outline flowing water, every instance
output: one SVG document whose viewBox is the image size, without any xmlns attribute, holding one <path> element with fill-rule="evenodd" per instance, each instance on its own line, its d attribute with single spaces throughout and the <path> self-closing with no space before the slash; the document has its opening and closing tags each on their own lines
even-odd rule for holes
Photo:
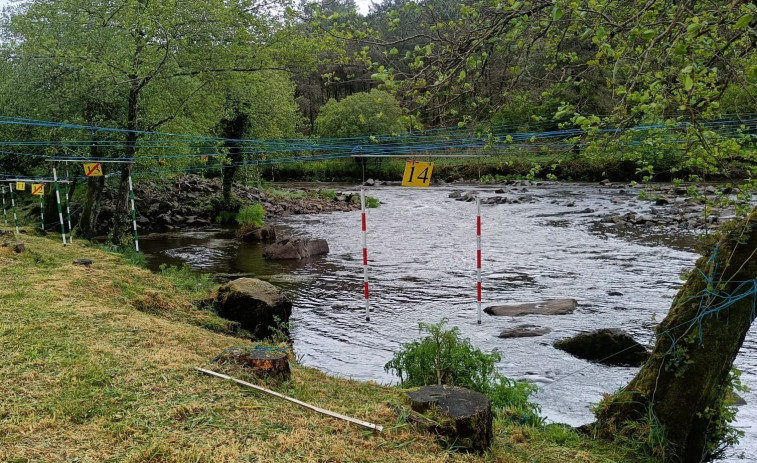
<svg viewBox="0 0 757 463">
<path fill-rule="evenodd" d="M 558 316 L 492 317 L 484 314 L 481 326 L 476 323 L 476 205 L 447 198 L 453 187 L 434 187 L 426 190 L 379 187 L 366 192 L 379 199 L 383 205 L 367 212 L 371 321 L 366 323 L 362 284 L 362 250 L 359 212 L 290 217 L 275 221 L 279 233 L 328 239 L 331 252 L 327 256 L 303 262 L 270 263 L 262 259 L 260 245 L 237 244 L 232 230 L 216 229 L 149 236 L 140 240 L 152 269 L 162 264 L 188 264 L 198 271 L 213 273 L 223 279 L 245 276 L 259 277 L 281 286 L 293 299 L 294 348 L 303 363 L 338 376 L 388 383 L 397 380 L 382 368 L 402 343 L 418 337 L 418 322 L 436 323 L 444 317 L 478 348 L 501 352 L 500 371 L 507 376 L 532 380 L 541 388 L 534 398 L 549 421 L 579 425 L 592 420 L 590 406 L 628 382 L 638 369 L 605 366 L 580 360 L 552 347 L 553 342 L 580 332 L 609 327 L 624 329 L 642 343 L 653 344 L 653 328 L 665 315 L 681 282 L 680 275 L 694 265 L 693 237 L 632 232 L 593 225 L 597 217 L 611 212 L 644 211 L 648 206 L 635 200 L 639 191 L 602 189 L 586 185 L 549 184 L 507 194 L 511 197 L 531 194 L 533 203 L 482 206 L 483 288 L 484 305 L 539 301 L 550 298 L 575 298 L 580 303 L 574 314 Z M 757 456 L 757 392 L 745 392 L 747 405 L 740 407 L 736 425 L 746 433 L 731 459 L 735 461 L 740 453 Z M 757 335 L 751 330 L 736 361 L 745 385 L 757 388 Z M 542 337 L 502 339 L 497 334 L 522 323 L 552 328 L 552 332 Z M 494 188 L 476 187 L 484 198 L 495 195 Z M 610 202 L 621 197 L 623 205 Z"/>
</svg>

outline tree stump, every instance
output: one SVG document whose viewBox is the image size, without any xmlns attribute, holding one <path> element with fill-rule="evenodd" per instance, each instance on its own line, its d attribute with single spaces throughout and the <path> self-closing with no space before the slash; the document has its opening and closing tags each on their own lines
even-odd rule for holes
<svg viewBox="0 0 757 463">
<path fill-rule="evenodd" d="M 8 247 L 12 248 L 15 253 L 23 253 L 25 250 L 25 244 L 22 242 L 18 242 L 8 241 L 3 243 L 3 247 Z"/>
<path fill-rule="evenodd" d="M 489 448 L 493 434 L 493 416 L 489 399 L 483 394 L 464 388 L 452 386 L 436 385 L 423 387 L 407 394 L 412 410 L 418 413 L 424 413 L 430 416 L 432 423 L 428 426 L 430 431 L 443 437 L 455 447 L 466 450 L 471 450 L 483 453 Z"/>
<path fill-rule="evenodd" d="M 248 370 L 256 377 L 265 378 L 272 378 L 278 381 L 285 381 L 289 380 L 291 376 L 291 372 L 286 351 L 282 349 L 272 348 L 250 347 L 232 347 L 226 349 L 213 360 L 214 363 L 223 364 L 234 364 L 239 365 Z"/>
</svg>

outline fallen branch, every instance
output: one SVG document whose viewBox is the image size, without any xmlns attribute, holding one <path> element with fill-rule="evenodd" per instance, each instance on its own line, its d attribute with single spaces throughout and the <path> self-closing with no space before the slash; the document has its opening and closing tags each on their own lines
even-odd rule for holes
<svg viewBox="0 0 757 463">
<path fill-rule="evenodd" d="M 314 406 L 293 398 L 265 388 L 237 379 L 233 377 L 201 368 L 197 367 L 194 369 L 208 375 L 224 379 L 230 380 L 236 383 L 282 399 L 296 404 L 319 413 L 346 421 L 381 432 L 383 430 L 383 426 L 360 420 L 327 410 Z"/>
</svg>

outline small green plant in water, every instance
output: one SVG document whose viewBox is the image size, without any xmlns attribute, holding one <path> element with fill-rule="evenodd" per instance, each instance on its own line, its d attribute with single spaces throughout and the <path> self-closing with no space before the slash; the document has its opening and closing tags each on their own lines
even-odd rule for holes
<svg viewBox="0 0 757 463">
<path fill-rule="evenodd" d="M 220 211 L 217 216 L 216 219 L 216 223 L 221 224 L 225 224 L 232 223 L 236 218 L 237 213 L 229 211 Z"/>
<path fill-rule="evenodd" d="M 337 197 L 337 193 L 336 190 L 330 189 L 325 189 L 320 191 L 320 196 L 324 198 L 324 199 L 333 200 Z"/>
<path fill-rule="evenodd" d="M 236 222 L 243 227 L 259 227 L 263 225 L 265 212 L 261 204 L 258 203 L 240 210 L 240 212 L 236 214 Z"/>
<path fill-rule="evenodd" d="M 537 389 L 532 383 L 513 380 L 496 372 L 496 363 L 502 359 L 497 352 L 487 353 L 473 346 L 468 338 L 461 339 L 458 327 L 446 328 L 447 319 L 435 324 L 420 323 L 419 327 L 420 333 L 428 336 L 408 343 L 402 344 L 401 348 L 385 366 L 387 372 L 393 371 L 398 375 L 404 387 L 416 387 L 434 384 L 444 384 L 465 387 L 482 393 L 488 396 L 496 412 L 515 421 L 534 425 L 543 423 L 538 414 L 540 410 L 539 406 L 528 401 L 529 396 Z"/>
<path fill-rule="evenodd" d="M 370 197 L 366 197 L 366 207 L 369 208 L 378 208 L 380 204 L 380 202 L 377 198 L 368 196 Z"/>
</svg>

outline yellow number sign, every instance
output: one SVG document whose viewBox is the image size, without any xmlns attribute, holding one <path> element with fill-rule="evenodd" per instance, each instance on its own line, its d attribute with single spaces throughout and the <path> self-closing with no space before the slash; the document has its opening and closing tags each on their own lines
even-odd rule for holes
<svg viewBox="0 0 757 463">
<path fill-rule="evenodd" d="M 41 196 L 45 195 L 44 194 L 44 184 L 32 184 L 32 195 Z"/>
<path fill-rule="evenodd" d="M 201 159 L 204 162 L 208 162 L 209 158 L 208 156 L 202 156 Z"/>
<path fill-rule="evenodd" d="M 85 176 L 89 177 L 92 176 L 103 176 L 102 167 L 100 163 L 85 163 L 84 166 Z"/>
<path fill-rule="evenodd" d="M 19 191 L 25 191 L 25 183 L 23 182 L 16 182 L 16 190 Z"/>
<path fill-rule="evenodd" d="M 417 187 L 429 187 L 432 173 L 434 164 L 425 162 L 407 161 L 403 177 L 402 186 Z"/>
</svg>

